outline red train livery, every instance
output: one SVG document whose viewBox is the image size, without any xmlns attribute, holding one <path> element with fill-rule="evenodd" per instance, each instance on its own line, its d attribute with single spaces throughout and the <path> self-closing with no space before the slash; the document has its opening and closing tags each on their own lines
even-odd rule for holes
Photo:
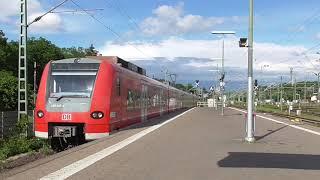
<svg viewBox="0 0 320 180">
<path fill-rule="evenodd" d="M 126 127 L 132 124 L 142 122 L 150 118 L 158 116 L 178 109 L 192 107 L 197 100 L 197 96 L 188 93 L 162 83 L 145 75 L 145 70 L 131 63 L 114 56 L 96 56 L 98 57 L 76 58 L 59 60 L 49 62 L 46 66 L 43 72 L 40 84 L 36 103 L 35 130 L 35 136 L 42 138 L 49 138 L 53 144 L 72 144 L 87 140 L 97 139 L 107 136 L 115 130 Z"/>
</svg>

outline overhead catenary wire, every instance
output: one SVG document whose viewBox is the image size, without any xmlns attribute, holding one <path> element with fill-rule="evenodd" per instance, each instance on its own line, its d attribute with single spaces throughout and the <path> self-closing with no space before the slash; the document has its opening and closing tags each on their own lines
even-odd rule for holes
<svg viewBox="0 0 320 180">
<path fill-rule="evenodd" d="M 35 18 L 34 20 L 27 24 L 27 27 L 34 23 L 35 22 L 39 21 L 40 19 L 50 13 L 56 9 L 61 6 L 68 1 L 70 0 L 65 0 L 63 1 L 57 5 L 55 6 L 45 13 Z"/>
<path fill-rule="evenodd" d="M 142 31 L 140 27 L 136 22 L 127 12 L 127 11 L 120 7 L 117 3 L 117 1 L 114 1 L 112 5 L 111 1 L 107 0 L 104 1 L 109 4 L 110 7 L 114 7 L 114 9 L 115 9 L 124 17 L 128 18 L 129 19 L 129 23 L 130 22 L 134 25 L 134 29 L 136 29 Z"/>
<path fill-rule="evenodd" d="M 300 32 L 302 28 L 305 28 L 303 27 L 311 23 L 315 20 L 319 18 L 320 14 L 320 9 L 317 9 L 315 13 L 314 13 L 310 16 L 304 19 L 302 23 L 296 26 L 295 31 L 292 33 L 288 35 L 288 39 L 287 41 L 289 42 L 293 40 L 294 38 L 293 34 L 294 35 L 295 35 Z"/>
<path fill-rule="evenodd" d="M 104 23 L 92 14 L 88 12 L 77 3 L 73 0 L 70 0 L 72 3 L 88 15 L 94 20 L 103 26 L 115 36 L 119 39 L 122 39 L 122 36 L 117 32 L 109 26 Z M 147 55 L 137 47 L 133 44 L 129 42 L 127 42 L 127 44 L 134 48 L 138 51 L 143 55 L 148 58 L 151 58 L 155 60 L 154 57 L 149 56 Z"/>
<path fill-rule="evenodd" d="M 134 19 L 132 16 L 130 16 L 128 12 L 117 3 L 120 1 L 116 1 L 106 0 L 105 1 L 109 7 L 114 9 L 122 16 L 127 19 L 128 19 L 128 23 L 127 23 L 132 30 L 137 33 L 141 33 L 141 32 L 143 33 L 144 31 L 138 24 Z M 141 48 L 140 49 L 141 51 Z M 143 51 L 143 48 L 142 49 Z"/>
<path fill-rule="evenodd" d="M 49 13 L 56 13 L 54 14 L 59 13 L 76 13 L 80 11 L 81 11 L 83 10 L 79 10 L 75 9 L 76 10 L 71 10 L 57 11 L 52 11 Z M 93 11 L 101 11 L 105 9 L 100 8 L 96 8 L 94 9 L 86 9 L 84 10 L 88 12 Z"/>
<path fill-rule="evenodd" d="M 299 29 L 300 29 L 306 25 L 311 23 L 315 20 L 320 16 L 320 9 L 317 9 L 312 15 L 306 18 L 301 22 L 303 23 L 298 24 L 295 29 L 297 29 L 297 30 L 292 32 L 289 34 L 288 35 L 286 40 L 281 40 L 284 42 L 288 42 L 292 41 L 297 34 L 299 31 L 300 33 Z M 319 43 L 314 46 L 310 48 L 303 52 L 306 53 L 314 49 L 315 48 L 320 46 L 320 43 Z M 260 59 L 258 60 L 262 59 L 268 55 L 264 55 L 258 58 Z"/>
</svg>

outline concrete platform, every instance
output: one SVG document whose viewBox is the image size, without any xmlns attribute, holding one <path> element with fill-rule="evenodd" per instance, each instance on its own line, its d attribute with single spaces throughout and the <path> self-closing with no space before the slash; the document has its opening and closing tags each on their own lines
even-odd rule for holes
<svg viewBox="0 0 320 180">
<path fill-rule="evenodd" d="M 179 179 L 183 180 L 190 179 L 216 179 L 221 180 L 230 179 L 250 179 L 254 180 L 287 179 L 320 179 L 320 129 L 306 125 L 292 125 L 290 121 L 266 115 L 259 115 L 267 118 L 257 117 L 256 143 L 250 144 L 244 142 L 245 131 L 243 112 L 231 109 L 226 109 L 225 116 L 221 116 L 219 111 L 209 108 L 195 108 L 179 117 L 171 120 L 163 125 L 164 120 L 176 115 L 172 114 L 155 120 L 156 123 L 148 123 L 116 133 L 107 138 L 84 145 L 26 165 L 0 175 L 0 177 L 10 179 L 39 179 L 56 172 L 69 173 L 68 179 L 126 179 L 130 180 L 141 179 Z M 151 128 L 153 130 L 108 155 L 101 153 L 110 153 L 104 149 L 114 148 L 129 138 Z M 88 158 L 79 164 L 74 163 L 84 158 Z M 89 161 L 95 162 L 85 167 Z M 58 179 L 63 176 L 50 176 Z M 97 156 L 104 157 L 97 160 Z M 87 156 L 98 161 L 94 161 Z"/>
</svg>

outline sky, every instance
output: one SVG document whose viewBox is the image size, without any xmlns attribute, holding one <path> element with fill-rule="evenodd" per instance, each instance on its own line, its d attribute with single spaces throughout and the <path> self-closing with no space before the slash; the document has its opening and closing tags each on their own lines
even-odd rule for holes
<svg viewBox="0 0 320 180">
<path fill-rule="evenodd" d="M 248 37 L 249 0 L 204 0 L 200 1 L 196 0 L 175 1 L 171 0 L 141 0 L 137 1 L 127 0 L 69 0 L 53 13 L 48 14 L 38 22 L 32 24 L 28 29 L 28 37 L 44 37 L 61 47 L 70 47 L 74 46 L 89 47 L 92 43 L 102 55 L 115 55 L 135 63 L 145 68 L 149 76 L 154 76 L 158 78 L 164 78 L 164 71 L 177 74 L 177 82 L 193 82 L 197 79 L 208 86 L 217 82 L 219 73 L 216 68 L 221 69 L 222 41 L 222 36 L 210 34 L 211 30 L 221 30 L 236 31 L 235 35 L 225 36 L 225 55 L 226 87 L 231 83 L 233 88 L 244 88 L 247 75 L 247 49 L 238 47 L 239 37 Z M 306 79 L 315 80 L 314 72 L 319 72 L 320 64 L 320 57 L 318 53 L 320 46 L 320 8 L 318 0 L 267 0 L 255 0 L 254 7 L 254 76 L 263 84 L 279 82 L 281 75 L 288 82 L 290 66 L 294 68 L 294 74 L 298 81 Z M 19 0 L 0 0 L 0 27 L 10 40 L 18 40 Z M 42 14 L 63 0 L 28 0 L 28 22 L 32 21 L 36 17 Z M 96 10 L 84 12 L 83 9 Z M 76 11 L 71 13 L 65 11 Z"/>
</svg>

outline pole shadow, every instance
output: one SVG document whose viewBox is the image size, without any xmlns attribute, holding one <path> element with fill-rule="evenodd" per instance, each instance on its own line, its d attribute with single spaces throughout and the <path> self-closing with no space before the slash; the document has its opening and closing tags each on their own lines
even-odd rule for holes
<svg viewBox="0 0 320 180">
<path fill-rule="evenodd" d="M 255 136 L 255 139 L 258 141 L 272 134 L 285 128 L 289 126 L 287 125 L 283 125 L 285 126 L 282 126 L 274 130 L 268 130 L 271 131 L 261 136 Z"/>
<path fill-rule="evenodd" d="M 246 152 L 228 152 L 229 155 L 217 163 L 219 167 L 234 168 L 268 168 L 291 169 L 315 170 L 320 170 L 320 155 L 298 154 L 292 154 L 272 153 L 268 153 Z"/>
</svg>

